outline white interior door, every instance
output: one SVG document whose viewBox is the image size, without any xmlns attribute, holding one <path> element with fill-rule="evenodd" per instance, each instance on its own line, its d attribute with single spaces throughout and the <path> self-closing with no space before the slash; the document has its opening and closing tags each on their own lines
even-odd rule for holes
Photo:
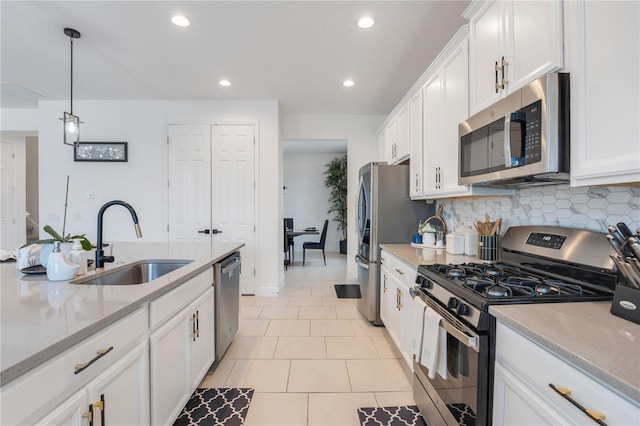
<svg viewBox="0 0 640 426">
<path fill-rule="evenodd" d="M 244 242 L 245 246 L 241 249 L 242 261 L 242 272 L 240 276 L 240 288 L 241 294 L 255 294 L 255 168 L 255 129 L 253 125 L 238 125 L 218 124 L 212 126 L 212 181 L 214 197 L 212 204 L 212 226 L 214 230 L 213 241 L 220 241 Z"/>
<path fill-rule="evenodd" d="M 2 141 L 1 145 L 0 162 L 1 197 L 0 210 L 0 248 L 6 250 L 14 250 L 18 247 L 17 217 L 18 211 L 17 194 L 15 188 L 14 151 L 14 147 L 13 143 Z"/>
<path fill-rule="evenodd" d="M 211 141 L 209 125 L 170 125 L 168 131 L 169 137 L 168 146 L 169 154 L 169 242 L 201 242 L 207 245 L 211 244 L 211 237 L 203 232 L 211 229 Z"/>
<path fill-rule="evenodd" d="M 255 129 L 253 125 L 170 125 L 168 130 L 169 184 L 169 242 L 201 242 L 208 245 L 212 242 L 244 242 L 245 246 L 241 249 L 242 261 L 242 272 L 240 276 L 240 290 L 242 294 L 255 294 L 255 149 Z"/>
</svg>

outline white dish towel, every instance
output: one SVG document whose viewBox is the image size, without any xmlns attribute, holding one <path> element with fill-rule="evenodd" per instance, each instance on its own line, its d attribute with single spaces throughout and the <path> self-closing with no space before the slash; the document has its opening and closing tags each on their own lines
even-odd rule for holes
<svg viewBox="0 0 640 426">
<path fill-rule="evenodd" d="M 436 372 L 444 379 L 447 379 L 447 331 L 440 327 L 440 322 L 444 319 L 435 311 L 428 306 L 425 308 L 424 319 L 422 350 L 420 363 L 428 369 L 428 377 L 434 380 Z"/>
<path fill-rule="evenodd" d="M 414 297 L 415 306 L 414 304 L 412 336 L 411 339 L 412 352 L 415 357 L 416 362 L 420 362 L 422 357 L 422 353 L 424 329 L 424 320 L 425 310 L 427 307 L 426 303 L 419 297 Z"/>
</svg>

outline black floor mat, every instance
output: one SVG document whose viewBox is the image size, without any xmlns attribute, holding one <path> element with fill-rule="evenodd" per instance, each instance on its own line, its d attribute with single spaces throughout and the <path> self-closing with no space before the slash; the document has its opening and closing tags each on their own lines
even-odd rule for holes
<svg viewBox="0 0 640 426">
<path fill-rule="evenodd" d="M 361 298 L 360 288 L 358 284 L 336 284 L 334 285 L 336 292 L 338 298 Z"/>
</svg>

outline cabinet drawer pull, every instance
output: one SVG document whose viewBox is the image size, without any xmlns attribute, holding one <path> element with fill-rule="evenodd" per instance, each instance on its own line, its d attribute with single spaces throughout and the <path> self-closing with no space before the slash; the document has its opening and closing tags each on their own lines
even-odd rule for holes
<svg viewBox="0 0 640 426">
<path fill-rule="evenodd" d="M 557 393 L 567 400 L 573 405 L 583 412 L 596 423 L 603 426 L 608 426 L 603 420 L 605 419 L 605 414 L 600 412 L 595 411 L 584 407 L 579 403 L 570 397 L 571 393 L 571 390 L 567 388 L 562 388 L 549 383 L 549 387 L 550 387 Z"/>
<path fill-rule="evenodd" d="M 74 374 L 78 374 L 83 371 L 98 360 L 109 352 L 115 348 L 113 346 L 109 347 L 109 348 L 96 351 L 97 355 L 92 359 L 89 362 L 76 364 L 74 367 Z"/>
<path fill-rule="evenodd" d="M 404 272 L 401 270 L 397 268 L 395 269 L 396 271 L 397 272 L 402 275 L 404 275 Z"/>
</svg>

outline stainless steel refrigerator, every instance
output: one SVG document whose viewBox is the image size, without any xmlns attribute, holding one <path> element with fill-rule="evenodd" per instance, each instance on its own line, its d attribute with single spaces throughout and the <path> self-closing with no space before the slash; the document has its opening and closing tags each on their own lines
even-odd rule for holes
<svg viewBox="0 0 640 426">
<path fill-rule="evenodd" d="M 409 194 L 409 165 L 390 165 L 374 162 L 364 165 L 360 170 L 360 181 L 356 206 L 357 212 L 356 223 L 358 234 L 359 248 L 355 259 L 358 266 L 358 282 L 361 292 L 361 297 L 358 301 L 358 309 L 369 321 L 382 326 L 380 316 L 380 244 L 389 243 L 410 243 L 413 234 L 417 232 L 419 221 L 434 215 L 434 204 L 428 204 L 424 201 L 411 201 Z"/>
</svg>

